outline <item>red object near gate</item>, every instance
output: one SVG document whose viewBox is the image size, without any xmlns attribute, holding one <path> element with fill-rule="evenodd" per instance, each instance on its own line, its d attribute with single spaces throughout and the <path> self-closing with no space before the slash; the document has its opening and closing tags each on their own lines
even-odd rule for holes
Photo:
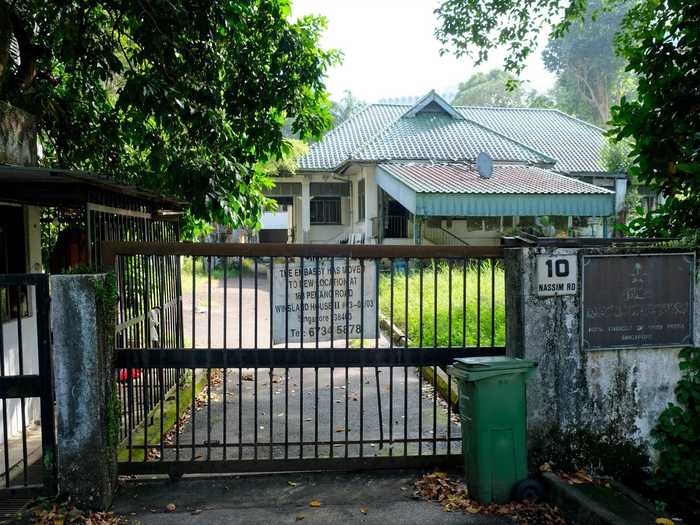
<svg viewBox="0 0 700 525">
<path fill-rule="evenodd" d="M 124 383 L 128 382 L 129 378 L 133 379 L 137 379 L 141 377 L 141 369 L 119 369 L 118 380 L 120 383 Z"/>
</svg>

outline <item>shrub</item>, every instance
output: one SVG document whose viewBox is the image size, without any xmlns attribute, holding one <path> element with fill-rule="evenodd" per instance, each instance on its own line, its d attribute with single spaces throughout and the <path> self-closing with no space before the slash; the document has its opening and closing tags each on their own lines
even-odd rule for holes
<svg viewBox="0 0 700 525">
<path fill-rule="evenodd" d="M 653 482 L 656 487 L 661 489 L 682 490 L 697 498 L 700 494 L 700 348 L 685 348 L 680 352 L 682 376 L 675 389 L 677 404 L 671 403 L 661 414 L 658 422 L 652 433 L 655 448 L 659 454 Z"/>
</svg>

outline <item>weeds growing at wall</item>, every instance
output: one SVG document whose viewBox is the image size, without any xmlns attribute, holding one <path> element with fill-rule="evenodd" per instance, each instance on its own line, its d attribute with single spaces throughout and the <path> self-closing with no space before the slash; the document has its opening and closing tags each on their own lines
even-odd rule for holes
<svg viewBox="0 0 700 525">
<path fill-rule="evenodd" d="M 460 261 L 453 264 L 450 278 L 450 266 L 446 263 L 423 267 L 422 296 L 420 271 L 416 268 L 394 270 L 393 283 L 393 322 L 401 331 L 406 331 L 406 319 L 408 314 L 408 334 L 410 345 L 437 346 L 475 346 L 479 344 L 483 346 L 503 346 L 505 342 L 505 284 L 503 268 L 496 264 L 493 270 L 493 291 L 491 286 L 492 270 L 490 262 L 481 262 L 480 271 L 476 264 L 467 265 L 466 272 Z M 388 319 L 392 318 L 391 303 L 391 275 L 384 271 L 379 278 L 379 303 L 381 314 Z M 406 301 L 406 286 L 408 286 L 408 301 Z M 476 302 L 480 290 L 480 301 Z"/>
<path fill-rule="evenodd" d="M 632 486 L 638 486 L 640 482 L 647 478 L 647 472 L 649 461 L 647 450 L 643 443 L 628 436 L 626 430 L 613 423 L 598 428 L 583 425 L 566 428 L 554 427 L 533 440 L 538 444 L 531 450 L 530 457 L 532 470 L 537 470 L 539 466 L 548 463 L 557 471 L 572 472 L 582 470 L 596 476 L 609 476 Z"/>
<path fill-rule="evenodd" d="M 671 403 L 661 414 L 657 425 L 652 432 L 654 448 L 659 452 L 657 466 L 654 474 L 653 485 L 663 490 L 680 491 L 700 499 L 700 348 L 685 348 L 680 352 L 682 377 L 675 389 L 677 404 Z"/>
</svg>

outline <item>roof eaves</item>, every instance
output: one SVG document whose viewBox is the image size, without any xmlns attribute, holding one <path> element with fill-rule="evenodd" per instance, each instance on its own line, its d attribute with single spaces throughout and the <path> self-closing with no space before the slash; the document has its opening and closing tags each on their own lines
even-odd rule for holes
<svg viewBox="0 0 700 525">
<path fill-rule="evenodd" d="M 567 176 L 557 172 L 549 170 L 543 170 L 552 175 L 561 178 L 565 179 L 568 181 L 573 179 L 579 184 L 585 185 L 585 186 L 591 188 L 589 189 L 597 190 L 596 193 L 605 194 L 615 194 L 615 192 L 599 186 Z"/>
</svg>

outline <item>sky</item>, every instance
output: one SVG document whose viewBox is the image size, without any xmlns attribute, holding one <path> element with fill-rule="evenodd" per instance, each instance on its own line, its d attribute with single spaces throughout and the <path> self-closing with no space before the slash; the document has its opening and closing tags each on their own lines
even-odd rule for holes
<svg viewBox="0 0 700 525">
<path fill-rule="evenodd" d="M 437 19 L 433 12 L 441 0 L 293 0 L 293 17 L 309 14 L 323 15 L 327 18 L 328 26 L 321 43 L 323 48 L 334 48 L 343 51 L 343 61 L 329 72 L 326 84 L 333 100 L 340 100 L 345 90 L 350 90 L 355 97 L 370 103 L 383 99 L 412 96 L 422 96 L 433 88 L 439 93 L 455 93 L 459 83 L 468 79 L 473 73 L 501 67 L 504 53 L 500 52 L 491 56 L 488 63 L 475 68 L 473 60 L 467 57 L 457 59 L 452 56 L 439 56 L 440 45 L 434 35 Z M 545 92 L 554 85 L 554 76 L 545 70 L 538 51 L 529 61 L 522 77 L 530 88 Z M 542 35 L 542 45 L 546 44 L 546 35 Z"/>
</svg>

